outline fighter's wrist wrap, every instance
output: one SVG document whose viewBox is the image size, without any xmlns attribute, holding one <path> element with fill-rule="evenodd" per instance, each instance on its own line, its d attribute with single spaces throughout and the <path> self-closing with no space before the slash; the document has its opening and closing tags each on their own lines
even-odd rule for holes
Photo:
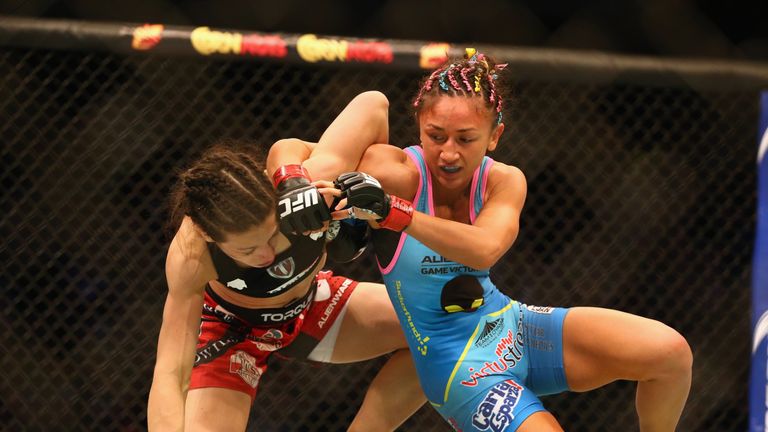
<svg viewBox="0 0 768 432">
<path fill-rule="evenodd" d="M 347 198 L 347 207 L 354 207 L 374 214 L 380 218 L 376 220 L 380 227 L 395 231 L 402 231 L 410 224 L 413 216 L 413 206 L 411 202 L 393 195 L 386 194 L 378 180 L 367 174 L 360 172 L 348 172 L 342 174 L 334 181 L 334 185 L 342 192 L 342 197 Z"/>
<path fill-rule="evenodd" d="M 274 186 L 279 189 L 281 184 L 291 178 L 296 178 L 305 179 L 308 185 L 310 178 L 308 171 L 300 164 L 288 164 L 280 167 L 274 172 L 272 178 Z"/>
<path fill-rule="evenodd" d="M 411 202 L 393 195 L 388 195 L 389 209 L 387 216 L 377 222 L 380 226 L 380 227 L 394 231 L 401 231 L 408 227 L 412 221 L 414 209 Z"/>
</svg>

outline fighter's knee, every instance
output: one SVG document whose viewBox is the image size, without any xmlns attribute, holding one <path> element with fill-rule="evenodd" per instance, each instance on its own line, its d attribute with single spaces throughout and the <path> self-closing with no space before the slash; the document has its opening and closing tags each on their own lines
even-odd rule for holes
<svg viewBox="0 0 768 432">
<path fill-rule="evenodd" d="M 681 335 L 679 333 L 674 343 L 674 350 L 677 360 L 677 365 L 680 370 L 688 374 L 691 374 L 693 363 L 693 355 L 692 350 L 686 339 Z"/>
<path fill-rule="evenodd" d="M 679 376 L 690 375 L 692 370 L 693 358 L 693 353 L 686 339 L 678 332 L 673 329 L 669 328 L 658 342 L 658 359 L 663 367 L 661 372 L 671 375 Z"/>
</svg>

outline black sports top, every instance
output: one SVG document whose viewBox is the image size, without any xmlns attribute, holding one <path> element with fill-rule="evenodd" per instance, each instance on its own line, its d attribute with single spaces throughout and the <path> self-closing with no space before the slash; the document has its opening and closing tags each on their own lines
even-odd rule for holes
<svg viewBox="0 0 768 432">
<path fill-rule="evenodd" d="M 273 264 L 265 268 L 241 267 L 231 258 L 219 249 L 215 243 L 209 243 L 208 247 L 213 263 L 218 275 L 217 279 L 222 285 L 235 292 L 257 298 L 266 298 L 280 295 L 304 280 L 317 265 L 321 259 L 324 251 L 325 239 L 322 235 L 315 239 L 309 236 L 288 236 L 291 246 L 276 256 Z"/>
</svg>

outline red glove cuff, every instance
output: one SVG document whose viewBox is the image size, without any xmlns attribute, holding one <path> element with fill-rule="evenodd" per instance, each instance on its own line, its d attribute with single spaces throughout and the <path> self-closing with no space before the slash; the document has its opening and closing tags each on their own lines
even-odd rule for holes
<svg viewBox="0 0 768 432">
<path fill-rule="evenodd" d="M 378 222 L 380 227 L 394 231 L 403 231 L 412 221 L 414 209 L 411 202 L 393 195 L 389 195 L 390 203 L 390 209 L 386 218 Z"/>
<path fill-rule="evenodd" d="M 272 178 L 274 186 L 276 187 L 288 178 L 301 177 L 305 178 L 309 180 L 310 178 L 308 171 L 300 164 L 290 164 L 288 165 L 284 165 L 277 169 L 274 173 Z"/>
</svg>

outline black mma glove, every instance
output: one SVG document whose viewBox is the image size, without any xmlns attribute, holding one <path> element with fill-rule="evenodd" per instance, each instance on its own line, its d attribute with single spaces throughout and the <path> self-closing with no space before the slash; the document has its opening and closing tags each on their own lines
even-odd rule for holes
<svg viewBox="0 0 768 432">
<path fill-rule="evenodd" d="M 390 194 L 386 194 L 381 187 L 380 183 L 373 176 L 360 172 L 350 172 L 340 175 L 334 182 L 334 186 L 342 191 L 342 198 L 347 197 L 347 208 L 354 207 L 370 212 L 377 216 L 377 222 L 381 228 L 397 231 L 401 231 L 409 225 L 413 216 L 413 207 L 411 202 Z"/>
<path fill-rule="evenodd" d="M 324 227 L 324 223 L 331 220 L 330 212 L 323 197 L 315 186 L 311 185 L 308 173 L 300 164 L 281 166 L 273 175 L 273 182 L 276 188 L 278 199 L 277 210 L 279 218 L 279 226 L 282 233 L 287 234 L 300 234 L 304 232 L 318 230 Z"/>
</svg>

